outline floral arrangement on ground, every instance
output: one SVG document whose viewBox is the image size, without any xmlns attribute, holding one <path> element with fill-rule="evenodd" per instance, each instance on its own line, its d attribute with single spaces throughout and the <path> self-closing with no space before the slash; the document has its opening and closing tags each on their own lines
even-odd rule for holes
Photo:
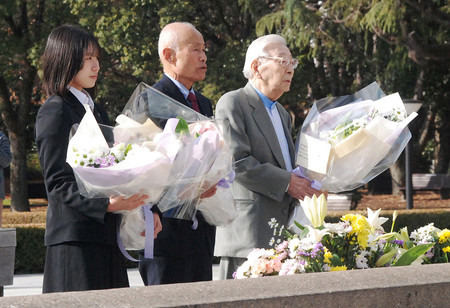
<svg viewBox="0 0 450 308">
<path fill-rule="evenodd" d="M 274 231 L 274 236 L 270 241 L 272 249 L 256 248 L 248 255 L 247 259 L 237 270 L 234 275 L 236 279 L 318 272 L 338 271 L 381 267 L 415 265 L 437 263 L 448 263 L 450 251 L 450 230 L 436 228 L 432 222 L 409 233 L 406 226 L 397 232 L 393 231 L 398 212 L 394 212 L 390 232 L 385 232 L 382 226 L 388 219 L 383 217 L 379 217 L 380 209 L 374 212 L 369 208 L 367 217 L 360 214 L 344 214 L 338 223 L 324 223 L 327 210 L 325 195 L 319 197 L 305 198 L 301 205 L 311 224 L 304 226 L 296 222 L 294 226 L 287 228 L 273 219 L 268 224 Z"/>
</svg>

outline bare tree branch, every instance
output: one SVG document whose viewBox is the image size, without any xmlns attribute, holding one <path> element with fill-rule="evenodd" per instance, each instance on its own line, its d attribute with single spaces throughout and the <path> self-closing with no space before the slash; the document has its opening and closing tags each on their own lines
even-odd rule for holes
<svg viewBox="0 0 450 308">
<path fill-rule="evenodd" d="M 436 7 L 433 5 L 432 1 L 423 1 L 419 3 L 420 2 L 409 0 L 405 0 L 406 3 L 410 6 L 415 9 L 429 20 L 433 21 L 448 27 L 450 26 L 450 16 L 441 11 Z"/>
</svg>

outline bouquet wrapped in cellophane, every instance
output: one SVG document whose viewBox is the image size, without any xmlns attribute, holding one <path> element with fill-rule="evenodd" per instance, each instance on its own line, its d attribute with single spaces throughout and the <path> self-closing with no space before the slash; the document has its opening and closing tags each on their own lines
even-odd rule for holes
<svg viewBox="0 0 450 308">
<path fill-rule="evenodd" d="M 196 211 L 200 210 L 207 221 L 212 224 L 217 225 L 228 223 L 235 218 L 237 212 L 227 184 L 234 179 L 233 160 L 232 155 L 225 143 L 216 123 L 212 120 L 145 84 L 141 83 L 134 92 L 124 109 L 123 114 L 128 117 L 140 123 L 144 123 L 150 121 L 160 127 L 164 127 L 164 132 L 172 132 L 174 125 L 178 127 L 176 137 L 169 133 L 173 138 L 178 140 L 179 149 L 167 154 L 173 158 L 172 168 L 168 178 L 169 182 L 157 201 L 158 208 L 168 216 L 175 218 L 192 220 Z M 217 195 L 206 199 L 200 199 L 201 194 L 219 184 Z M 184 120 L 181 126 L 176 117 Z"/>
<path fill-rule="evenodd" d="M 91 198 L 117 196 L 130 196 L 137 193 L 148 195 L 147 203 L 158 204 L 161 211 L 168 211 L 183 203 L 173 217 L 192 219 L 201 194 L 208 189 L 228 179 L 233 172 L 231 155 L 227 149 L 214 122 L 148 86 L 140 83 L 125 107 L 123 114 L 116 118 L 118 125 L 114 127 L 99 125 L 89 108 L 70 140 L 67 155 L 67 161 L 73 169 L 81 195 Z M 143 209 L 139 208 L 132 211 L 121 211 L 122 217 L 120 232 L 125 250 L 143 249 L 146 241 L 142 235 L 144 230 L 147 237 L 151 226 L 147 226 Z M 233 206 L 228 205 L 233 210 Z"/>
<path fill-rule="evenodd" d="M 354 94 L 340 97 L 326 98 L 316 101 L 305 120 L 298 138 L 297 156 L 296 161 L 306 178 L 312 181 L 321 183 L 321 190 L 332 192 L 348 191 L 363 185 L 393 165 L 405 147 L 411 136 L 407 125 L 418 114 L 414 113 L 407 116 L 403 102 L 398 93 L 386 96 L 375 82 Z"/>
<path fill-rule="evenodd" d="M 73 169 L 80 192 L 84 196 L 90 198 L 105 198 L 118 195 L 128 197 L 137 193 L 145 194 L 149 196 L 148 202 L 155 202 L 168 182 L 168 177 L 172 164 L 171 160 L 162 149 L 155 150 L 151 145 L 152 135 L 156 135 L 159 129 L 150 126 L 142 127 L 141 131 L 147 129 L 146 135 L 150 141 L 134 140 L 123 136 L 125 128 L 121 126 L 115 127 L 102 125 L 98 125 L 91 111 L 88 107 L 86 113 L 69 143 L 67 154 L 67 161 Z"/>
</svg>

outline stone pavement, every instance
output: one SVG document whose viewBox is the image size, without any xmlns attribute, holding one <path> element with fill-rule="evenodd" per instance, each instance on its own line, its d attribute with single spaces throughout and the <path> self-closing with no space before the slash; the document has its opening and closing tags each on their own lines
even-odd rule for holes
<svg viewBox="0 0 450 308">
<path fill-rule="evenodd" d="M 35 295 L 42 294 L 43 274 L 23 274 L 14 276 L 13 285 L 7 286 L 4 287 L 4 297 L 20 296 L 31 295 Z M 138 271 L 137 269 L 128 269 L 128 273 L 130 285 L 130 287 L 140 287 L 144 286 Z M 218 265 L 213 265 L 213 279 L 217 281 L 218 273 Z"/>
</svg>

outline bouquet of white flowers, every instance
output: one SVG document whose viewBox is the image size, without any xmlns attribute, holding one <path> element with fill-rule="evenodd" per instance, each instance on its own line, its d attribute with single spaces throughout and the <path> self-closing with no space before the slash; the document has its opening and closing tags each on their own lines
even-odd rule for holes
<svg viewBox="0 0 450 308">
<path fill-rule="evenodd" d="M 109 197 L 117 195 L 128 196 L 138 193 L 147 194 L 150 202 L 156 201 L 167 183 L 171 165 L 171 159 L 161 151 L 154 151 L 138 140 L 127 140 L 127 143 L 121 142 L 115 135 L 115 127 L 99 126 L 88 107 L 86 113 L 69 143 L 67 154 L 67 161 L 73 169 L 81 194 L 86 197 L 91 198 Z M 106 139 L 110 139 L 109 143 L 118 142 L 111 148 Z"/>
<path fill-rule="evenodd" d="M 128 196 L 138 193 L 149 195 L 148 203 L 157 204 L 162 212 L 177 208 L 173 217 L 192 219 L 199 203 L 199 196 L 205 191 L 221 182 L 231 180 L 230 176 L 233 172 L 232 157 L 224 143 L 216 124 L 212 121 L 148 86 L 140 84 L 124 109 L 124 113 L 116 118 L 117 126 L 111 127 L 98 124 L 89 108 L 70 140 L 67 155 L 67 161 L 73 169 L 81 194 L 89 198 L 100 197 L 108 197 L 117 195 Z M 143 249 L 146 241 L 141 235 L 146 228 L 146 220 L 142 209 L 137 209 L 128 213 L 123 212 L 120 233 L 125 249 Z M 218 202 L 225 208 L 231 208 L 229 216 L 234 215 L 233 205 Z M 210 208 L 203 208 L 206 214 Z M 180 114 L 184 117 L 173 118 Z M 152 226 L 147 226 L 146 236 L 148 229 Z M 229 190 L 224 194 L 230 194 Z"/>
<path fill-rule="evenodd" d="M 394 164 L 411 137 L 407 125 L 417 114 L 406 115 L 405 107 L 398 93 L 386 96 L 375 82 L 355 94 L 336 98 L 326 98 L 315 102 L 304 123 L 298 138 L 299 142 L 296 163 L 300 166 L 305 177 L 312 181 L 319 182 L 322 190 L 333 192 L 340 192 L 354 189 L 366 183 Z"/>
<path fill-rule="evenodd" d="M 123 114 L 128 117 L 140 123 L 151 121 L 159 127 L 164 127 L 164 131 L 161 136 L 166 138 L 165 142 L 158 141 L 159 146 L 163 146 L 166 153 L 173 161 L 168 180 L 169 184 L 165 186 L 164 191 L 156 202 L 159 209 L 174 218 L 192 219 L 197 209 L 201 210 L 205 217 L 208 217 L 211 224 L 221 224 L 225 220 L 233 220 L 236 213 L 234 202 L 229 202 L 232 198 L 229 189 L 220 192 L 221 199 L 214 198 L 214 206 L 204 206 L 210 202 L 202 202 L 199 197 L 204 192 L 220 183 L 232 181 L 233 177 L 233 161 L 231 153 L 227 147 L 215 122 L 199 113 L 145 84 L 141 83 L 134 92 L 124 109 Z M 176 117 L 183 118 L 183 123 L 177 122 Z M 173 147 L 176 143 L 178 148 Z M 201 202 L 202 206 L 197 208 Z M 174 129 L 175 125 L 179 129 Z"/>
</svg>

